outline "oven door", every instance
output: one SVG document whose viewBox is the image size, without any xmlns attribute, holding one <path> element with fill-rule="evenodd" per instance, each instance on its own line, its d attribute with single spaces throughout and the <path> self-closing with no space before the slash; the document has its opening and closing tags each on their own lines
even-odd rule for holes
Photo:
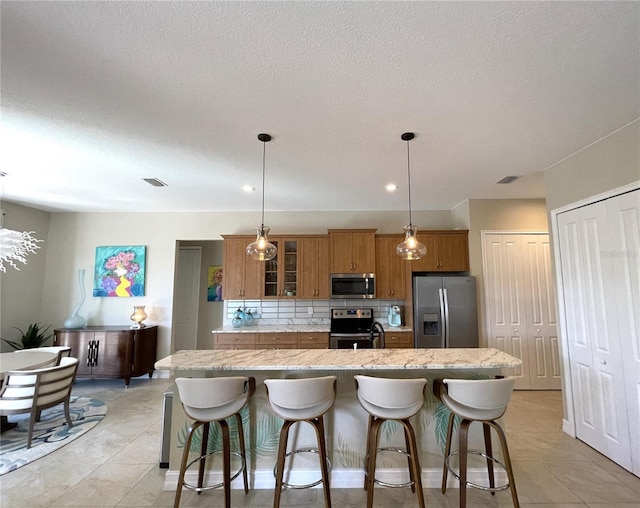
<svg viewBox="0 0 640 508">
<path fill-rule="evenodd" d="M 376 332 L 371 340 L 369 333 L 349 333 L 345 334 L 335 333 L 330 333 L 330 349 L 366 349 L 379 348 L 379 336 Z"/>
</svg>

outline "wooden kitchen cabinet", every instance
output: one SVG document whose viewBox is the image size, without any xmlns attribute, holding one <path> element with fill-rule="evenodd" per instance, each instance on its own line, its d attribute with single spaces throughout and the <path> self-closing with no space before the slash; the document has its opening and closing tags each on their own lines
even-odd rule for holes
<svg viewBox="0 0 640 508">
<path fill-rule="evenodd" d="M 329 349 L 329 333 L 323 332 L 298 332 L 298 349 Z"/>
<path fill-rule="evenodd" d="M 466 272 L 470 270 L 469 263 L 468 230 L 444 230 L 442 231 L 428 231 L 418 232 L 418 238 L 427 248 L 427 254 L 424 258 L 410 262 L 412 271 L 439 272 Z"/>
<path fill-rule="evenodd" d="M 330 271 L 329 248 L 329 236 L 314 236 L 312 237 L 302 237 L 299 241 L 299 285 L 298 297 L 306 299 L 328 299 L 330 291 Z"/>
<path fill-rule="evenodd" d="M 330 268 L 331 273 L 375 273 L 375 229 L 364 229 L 362 230 L 329 230 L 331 263 Z"/>
<path fill-rule="evenodd" d="M 131 377 L 137 377 L 148 373 L 151 378 L 156 360 L 157 336 L 158 326 L 152 326 L 134 330 L 127 327 L 107 326 L 101 327 L 96 326 L 77 329 L 54 329 L 54 346 L 71 346 L 71 356 L 79 359 L 77 377 L 108 378 L 125 378 L 125 384 L 129 385 Z"/>
<path fill-rule="evenodd" d="M 256 334 L 248 333 L 221 333 L 219 334 L 214 334 L 214 349 L 255 349 L 256 338 Z"/>
<path fill-rule="evenodd" d="M 387 331 L 385 334 L 385 348 L 413 348 L 413 336 L 412 332 L 395 332 Z"/>
<path fill-rule="evenodd" d="M 257 334 L 256 349 L 298 349 L 298 333 L 286 333 L 272 332 L 270 333 L 261 333 Z"/>
<path fill-rule="evenodd" d="M 393 299 L 404 300 L 406 296 L 407 263 L 413 263 L 400 258 L 396 253 L 396 246 L 404 240 L 404 235 L 376 235 L 375 241 L 376 245 L 375 260 L 376 258 L 376 297 L 382 299 Z"/>
<path fill-rule="evenodd" d="M 288 238 L 274 237 L 269 240 L 277 247 L 277 254 L 275 258 L 264 262 L 264 266 L 263 289 L 262 296 L 266 298 L 296 298 L 298 291 L 299 243 L 298 239 Z"/>
<path fill-rule="evenodd" d="M 255 240 L 255 237 L 224 237 L 224 248 L 223 271 L 224 276 L 223 289 L 223 297 L 228 300 L 243 299 L 261 299 L 263 292 L 262 285 L 263 263 L 253 259 L 246 254 L 246 246 L 250 243 Z"/>
</svg>

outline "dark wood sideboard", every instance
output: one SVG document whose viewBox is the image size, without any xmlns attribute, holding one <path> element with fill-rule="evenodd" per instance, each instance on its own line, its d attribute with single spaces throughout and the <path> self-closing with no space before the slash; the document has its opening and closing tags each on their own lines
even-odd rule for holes
<svg viewBox="0 0 640 508">
<path fill-rule="evenodd" d="M 54 346 L 71 346 L 71 356 L 78 358 L 79 362 L 77 377 L 104 378 L 123 378 L 128 387 L 131 378 L 148 374 L 151 379 L 156 359 L 157 337 L 158 326 L 151 326 L 133 330 L 128 327 L 116 326 L 90 326 L 79 329 L 71 329 L 63 328 L 54 330 Z"/>
</svg>

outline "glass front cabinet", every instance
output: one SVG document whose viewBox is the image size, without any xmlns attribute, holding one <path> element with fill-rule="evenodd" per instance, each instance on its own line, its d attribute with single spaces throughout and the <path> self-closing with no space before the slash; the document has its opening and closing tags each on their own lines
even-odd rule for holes
<svg viewBox="0 0 640 508">
<path fill-rule="evenodd" d="M 264 273 L 264 298 L 295 298 L 298 291 L 298 240 L 282 238 L 273 238 L 269 240 L 277 247 L 277 253 L 276 257 L 265 262 Z"/>
</svg>

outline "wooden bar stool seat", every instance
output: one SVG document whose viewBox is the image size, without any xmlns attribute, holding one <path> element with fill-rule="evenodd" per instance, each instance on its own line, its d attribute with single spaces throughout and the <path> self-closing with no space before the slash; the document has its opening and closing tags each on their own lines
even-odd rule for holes
<svg viewBox="0 0 640 508">
<path fill-rule="evenodd" d="M 493 496 L 498 491 L 510 489 L 514 507 L 519 507 L 514 477 L 505 434 L 497 420 L 503 416 L 511 399 L 515 377 L 481 380 L 453 379 L 434 380 L 434 393 L 451 412 L 449 416 L 441 492 L 446 493 L 447 475 L 449 471 L 460 481 L 460 493 L 459 508 L 466 508 L 466 488 L 470 487 L 490 492 Z M 470 482 L 467 477 L 467 454 L 481 455 L 487 462 L 488 486 Z M 475 421 L 482 422 L 485 446 L 485 452 L 468 450 L 468 433 L 470 425 Z M 504 464 L 492 455 L 491 428 L 497 433 L 501 446 Z M 495 486 L 494 464 L 501 466 L 507 473 L 508 481 L 505 485 Z M 461 419 L 458 431 L 459 443 L 458 450 L 451 452 L 454 423 L 456 415 Z M 459 455 L 459 474 L 450 466 L 450 460 L 455 455 Z"/>
<path fill-rule="evenodd" d="M 361 405 L 369 414 L 369 421 L 367 435 L 367 447 L 364 466 L 365 474 L 365 488 L 367 492 L 367 508 L 372 508 L 373 504 L 374 484 L 394 488 L 403 487 L 410 487 L 417 497 L 420 508 L 424 508 L 424 497 L 421 479 L 421 469 L 419 461 L 419 453 L 413 428 L 410 421 L 411 417 L 418 413 L 424 404 L 424 393 L 426 385 L 426 379 L 393 379 L 356 375 L 355 380 L 358 399 Z M 409 482 L 395 484 L 375 479 L 376 456 L 379 451 L 390 451 L 400 453 L 407 456 L 410 478 Z M 386 420 L 394 420 L 400 423 L 404 430 L 406 450 L 395 448 L 378 448 L 379 429 Z"/>
<path fill-rule="evenodd" d="M 194 490 L 199 494 L 203 491 L 223 487 L 225 494 L 225 507 L 230 508 L 231 500 L 230 495 L 231 481 L 243 473 L 245 495 L 248 491 L 248 484 L 243 425 L 240 411 L 249 401 L 255 390 L 255 379 L 251 377 L 222 377 L 220 378 L 176 378 L 176 385 L 186 415 L 195 421 L 189 428 L 184 448 L 174 503 L 174 508 L 179 507 L 183 487 Z M 221 450 L 208 451 L 209 432 L 211 423 L 219 423 L 222 433 L 223 482 L 213 485 L 204 486 L 205 463 L 207 458 Z M 226 420 L 232 417 L 236 420 L 240 451 L 231 452 L 229 426 Z M 188 461 L 192 441 L 196 432 L 202 426 L 200 455 L 192 461 Z M 197 485 L 185 481 L 186 472 L 195 462 L 199 463 Z M 231 454 L 237 455 L 241 462 L 240 469 L 231 477 Z"/>
<path fill-rule="evenodd" d="M 296 379 L 271 379 L 265 380 L 268 402 L 274 413 L 284 419 L 280 435 L 277 461 L 274 471 L 276 481 L 274 497 L 274 508 L 278 508 L 280 504 L 281 492 L 283 488 L 309 488 L 323 483 L 325 503 L 326 508 L 331 508 L 330 489 L 330 464 L 327 456 L 323 415 L 330 410 L 334 403 L 336 395 L 336 376 L 325 376 L 323 377 Z M 295 485 L 283 481 L 286 458 L 297 453 L 310 453 L 318 453 L 320 463 L 321 479 L 315 482 L 303 485 Z M 304 447 L 287 453 L 287 446 L 289 431 L 292 425 L 299 422 L 306 422 L 314 428 L 317 438 L 317 448 Z"/>
</svg>

